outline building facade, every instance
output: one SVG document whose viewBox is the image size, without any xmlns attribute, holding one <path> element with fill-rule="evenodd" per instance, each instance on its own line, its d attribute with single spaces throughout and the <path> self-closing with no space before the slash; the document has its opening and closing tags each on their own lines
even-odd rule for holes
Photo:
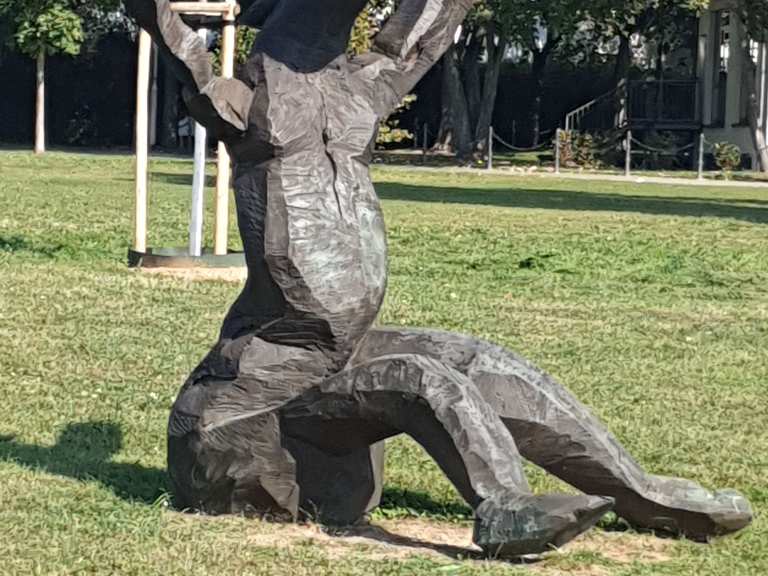
<svg viewBox="0 0 768 576">
<path fill-rule="evenodd" d="M 704 132 L 710 142 L 726 141 L 738 145 L 744 154 L 749 156 L 753 168 L 768 171 L 768 150 L 765 145 L 768 134 L 768 44 L 750 38 L 746 27 L 734 9 L 734 0 L 713 0 L 711 8 L 699 19 L 697 73 L 700 84 L 700 116 Z"/>
</svg>

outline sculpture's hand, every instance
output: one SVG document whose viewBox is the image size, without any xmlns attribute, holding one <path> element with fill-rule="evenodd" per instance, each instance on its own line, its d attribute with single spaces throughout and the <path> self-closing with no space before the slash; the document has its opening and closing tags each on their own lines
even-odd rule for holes
<svg viewBox="0 0 768 576">
<path fill-rule="evenodd" d="M 395 109 L 423 76 L 443 55 L 453 41 L 456 31 L 477 0 L 402 0 L 398 9 L 389 19 L 382 31 L 375 38 L 371 53 L 360 58 L 374 77 L 377 112 L 384 117 Z"/>
<path fill-rule="evenodd" d="M 153 38 L 175 74 L 185 87 L 185 96 L 191 115 L 199 122 L 211 131 L 214 137 L 227 141 L 240 137 L 246 129 L 253 92 L 240 80 L 223 78 L 214 76 L 209 54 L 205 44 L 195 31 L 185 24 L 179 15 L 171 11 L 169 0 L 124 0 L 128 12 Z"/>
</svg>

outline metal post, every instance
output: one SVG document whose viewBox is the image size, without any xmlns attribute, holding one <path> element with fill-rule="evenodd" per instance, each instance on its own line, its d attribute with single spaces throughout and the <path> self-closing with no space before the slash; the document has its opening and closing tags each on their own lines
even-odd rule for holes
<svg viewBox="0 0 768 576">
<path fill-rule="evenodd" d="M 489 128 L 488 143 L 488 149 L 487 170 L 493 170 L 493 146 L 494 130 L 492 126 Z"/>
<path fill-rule="evenodd" d="M 46 148 L 45 113 L 46 107 L 45 102 L 46 98 L 45 83 L 45 76 L 46 54 L 45 50 L 40 50 L 37 56 L 36 77 L 36 102 L 35 125 L 35 137 L 34 150 L 35 154 L 43 154 Z"/>
<path fill-rule="evenodd" d="M 627 130 L 625 149 L 626 147 L 625 165 L 625 177 L 629 178 L 631 176 L 632 142 L 632 134 L 631 130 Z"/>
<path fill-rule="evenodd" d="M 561 153 L 561 129 L 557 127 L 555 134 L 555 173 L 560 175 Z"/>
<path fill-rule="evenodd" d="M 699 136 L 699 142 L 698 165 L 698 174 L 697 176 L 699 180 L 704 180 L 704 160 L 706 139 L 703 131 Z"/>
<path fill-rule="evenodd" d="M 419 141 L 419 120 L 420 119 L 416 118 L 414 124 L 413 142 L 413 146 L 414 150 L 417 150 L 419 146 L 418 139 Z"/>
<path fill-rule="evenodd" d="M 149 140 L 148 130 L 149 118 L 149 107 L 150 73 L 152 42 L 150 35 L 142 29 L 139 33 L 137 88 L 136 97 L 135 148 L 136 159 L 135 168 L 135 200 L 134 223 L 134 236 L 133 249 L 139 253 L 145 253 L 147 249 L 148 160 L 149 152 L 148 148 Z"/>
<path fill-rule="evenodd" d="M 193 179 L 189 233 L 189 255 L 194 256 L 201 256 L 202 252 L 203 218 L 204 204 L 205 176 L 207 137 L 206 129 L 195 121 L 194 175 Z M 207 32 L 204 28 L 197 31 L 203 42 L 207 42 Z"/>
<path fill-rule="evenodd" d="M 427 150 L 428 142 L 427 143 L 428 137 L 428 126 L 426 122 L 423 125 L 423 131 L 422 129 L 423 134 L 422 145 L 422 164 L 426 161 Z"/>
</svg>

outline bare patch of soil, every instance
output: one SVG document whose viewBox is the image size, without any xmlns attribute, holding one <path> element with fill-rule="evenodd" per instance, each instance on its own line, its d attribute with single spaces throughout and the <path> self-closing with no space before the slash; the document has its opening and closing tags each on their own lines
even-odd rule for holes
<svg viewBox="0 0 768 576">
<path fill-rule="evenodd" d="M 155 268 L 140 268 L 140 273 L 154 276 L 165 277 L 170 277 L 187 281 L 221 281 L 235 283 L 243 283 L 247 277 L 247 268 L 243 267 L 221 268 L 208 268 L 204 267 L 194 268 L 184 268 L 159 267 Z"/>
<path fill-rule="evenodd" d="M 480 549 L 472 543 L 472 525 L 467 523 L 462 524 L 440 523 L 417 519 L 376 521 L 366 524 L 336 529 L 329 529 L 313 524 L 284 524 L 258 525 L 268 530 L 248 531 L 247 539 L 256 546 L 269 547 L 288 547 L 302 543 L 318 544 L 330 557 L 340 557 L 355 552 L 371 558 L 404 558 L 414 555 L 429 556 L 440 559 L 473 560 L 484 561 Z M 610 573 L 604 564 L 627 564 L 635 562 L 656 563 L 665 562 L 671 558 L 672 541 L 659 539 L 652 536 L 592 530 L 560 550 L 527 559 L 534 574 L 545 576 L 606 576 Z M 590 556 L 595 557 L 595 563 L 590 563 Z"/>
</svg>

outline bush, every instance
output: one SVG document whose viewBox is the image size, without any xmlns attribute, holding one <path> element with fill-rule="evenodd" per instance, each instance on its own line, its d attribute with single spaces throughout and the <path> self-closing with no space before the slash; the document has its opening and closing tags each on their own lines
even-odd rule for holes
<svg viewBox="0 0 768 576">
<path fill-rule="evenodd" d="M 599 168 L 607 164 L 614 164 L 616 159 L 615 135 L 610 133 L 600 134 L 593 134 L 584 132 L 560 130 L 559 134 L 560 146 L 560 158 L 562 166 L 589 169 Z"/>
<path fill-rule="evenodd" d="M 735 170 L 739 168 L 741 164 L 741 150 L 737 145 L 727 142 L 719 142 L 714 144 L 714 155 L 716 163 L 726 178 Z"/>
</svg>

